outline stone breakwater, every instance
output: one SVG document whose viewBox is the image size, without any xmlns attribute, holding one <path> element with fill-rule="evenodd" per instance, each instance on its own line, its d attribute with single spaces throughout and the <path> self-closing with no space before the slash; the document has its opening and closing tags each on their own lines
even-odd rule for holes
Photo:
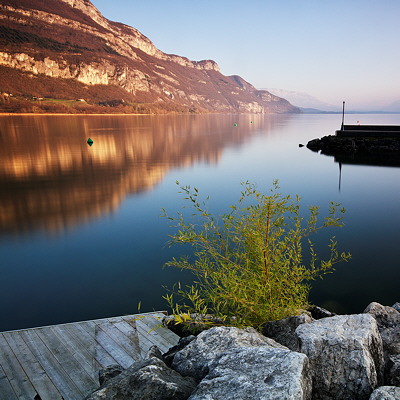
<svg viewBox="0 0 400 400">
<path fill-rule="evenodd" d="M 313 139 L 307 143 L 307 148 L 313 151 L 321 151 L 322 154 L 330 155 L 343 154 L 365 153 L 364 154 L 376 153 L 384 155 L 392 153 L 400 153 L 400 137 L 342 137 L 329 135 L 331 136 L 325 136 L 320 139 Z"/>
<path fill-rule="evenodd" d="M 362 314 L 348 315 L 335 315 L 320 308 L 281 320 L 268 322 L 263 325 L 261 334 L 252 328 L 214 327 L 195 336 L 182 337 L 178 345 L 163 354 L 155 347 L 150 349 L 146 359 L 136 363 L 124 371 L 120 366 L 112 366 L 100 371 L 100 388 L 88 396 L 86 400 L 113 399 L 192 400 L 313 399 L 395 400 L 400 398 L 400 303 L 390 307 L 371 302 Z"/>
</svg>

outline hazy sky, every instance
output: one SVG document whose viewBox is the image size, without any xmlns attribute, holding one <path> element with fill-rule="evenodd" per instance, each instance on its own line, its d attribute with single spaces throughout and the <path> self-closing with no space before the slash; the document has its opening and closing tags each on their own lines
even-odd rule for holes
<svg viewBox="0 0 400 400">
<path fill-rule="evenodd" d="M 400 0 L 229 0 L 139 0 L 91 0 L 106 18 L 133 26 L 145 35 L 162 51 L 187 57 L 192 60 L 212 59 L 216 61 L 224 75 L 239 75 L 258 88 L 277 88 L 308 93 L 323 101 L 340 106 L 344 99 L 349 108 L 368 107 L 378 108 L 400 99 Z"/>
</svg>

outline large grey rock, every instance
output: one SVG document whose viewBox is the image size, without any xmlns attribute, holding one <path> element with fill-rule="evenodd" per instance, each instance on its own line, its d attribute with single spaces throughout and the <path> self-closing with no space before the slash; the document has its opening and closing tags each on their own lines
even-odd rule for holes
<svg viewBox="0 0 400 400">
<path fill-rule="evenodd" d="M 184 376 L 191 376 L 199 381 L 207 375 L 208 371 L 208 365 L 215 357 L 229 349 L 241 347 L 250 347 L 267 346 L 279 348 L 288 349 L 273 340 L 262 335 L 252 328 L 241 329 L 233 327 L 215 327 L 201 333 L 182 350 L 177 352 L 173 360 L 172 367 L 177 371 Z"/>
<path fill-rule="evenodd" d="M 311 313 L 311 317 L 316 320 L 320 319 L 330 317 L 337 315 L 337 314 L 330 311 L 324 308 L 317 306 L 313 305 L 307 310 Z"/>
<path fill-rule="evenodd" d="M 400 355 L 395 355 L 397 356 L 389 356 L 386 361 L 385 366 L 385 384 L 390 385 L 396 386 L 400 386 Z"/>
<path fill-rule="evenodd" d="M 382 342 L 375 319 L 367 314 L 346 315 L 327 318 L 301 325 L 295 330 L 300 342 L 300 351 L 308 356 L 312 373 L 313 383 L 313 399 L 368 399 L 373 389 L 381 383 L 383 371 L 383 355 Z"/>
<path fill-rule="evenodd" d="M 292 316 L 284 319 L 273 321 L 266 322 L 262 326 L 262 334 L 270 338 L 294 351 L 298 351 L 299 344 L 298 343 L 298 339 L 295 333 L 296 328 L 300 325 L 304 323 L 309 323 L 314 320 L 306 313 L 301 314 L 296 316 Z"/>
<path fill-rule="evenodd" d="M 398 302 L 397 302 L 391 307 L 397 310 L 399 313 L 400 311 L 400 303 Z"/>
<path fill-rule="evenodd" d="M 400 387 L 390 386 L 383 386 L 374 390 L 371 396 L 370 396 L 369 400 L 400 400 Z"/>
<path fill-rule="evenodd" d="M 124 368 L 118 364 L 113 364 L 99 370 L 99 381 L 100 385 L 103 385 L 110 381 L 111 379 L 120 374 L 124 371 Z"/>
<path fill-rule="evenodd" d="M 209 372 L 189 398 L 189 400 L 223 400 L 227 399 L 244 400 L 268 400 L 311 399 L 312 382 L 310 377 L 308 360 L 306 355 L 279 348 L 263 346 L 259 347 L 240 347 L 229 350 L 218 355 L 209 365 Z"/>
<path fill-rule="evenodd" d="M 167 367 L 165 363 L 157 357 L 151 357 L 149 359 L 135 363 L 130 367 L 115 377 L 109 380 L 101 387 L 90 395 L 86 397 L 86 400 L 142 400 L 146 399 L 153 400 L 186 400 L 196 387 L 196 383 L 193 378 L 187 377 L 183 377 L 175 371 Z"/>
<path fill-rule="evenodd" d="M 384 306 L 375 302 L 371 302 L 363 312 L 370 314 L 376 319 L 379 331 L 382 338 L 385 364 L 385 383 L 391 385 L 398 385 L 400 381 L 400 314 L 394 307 Z"/>
<path fill-rule="evenodd" d="M 375 302 L 371 302 L 364 311 L 364 313 L 369 313 L 376 319 L 378 326 L 379 331 L 381 335 L 383 343 L 385 355 L 400 355 L 400 314 L 394 307 L 384 306 Z"/>
<path fill-rule="evenodd" d="M 400 322 L 400 312 L 393 307 L 388 306 L 384 306 L 379 303 L 375 302 L 371 302 L 364 311 L 364 313 L 368 313 L 374 316 L 378 323 L 378 327 L 392 327 L 398 325 Z"/>
<path fill-rule="evenodd" d="M 193 340 L 196 338 L 193 334 L 189 336 L 180 338 L 178 344 L 170 348 L 167 352 L 162 355 L 164 362 L 169 366 L 171 366 L 176 353 L 183 349 L 185 347 Z"/>
</svg>

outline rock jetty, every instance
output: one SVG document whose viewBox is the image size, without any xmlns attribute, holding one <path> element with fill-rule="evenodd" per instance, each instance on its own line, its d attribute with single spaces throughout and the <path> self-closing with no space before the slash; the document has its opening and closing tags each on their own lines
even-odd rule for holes
<svg viewBox="0 0 400 400">
<path fill-rule="evenodd" d="M 335 315 L 319 308 L 283 320 L 267 322 L 263 325 L 261 334 L 252 328 L 216 327 L 203 331 L 197 335 L 181 338 L 180 343 L 163 355 L 156 347 L 150 349 L 146 359 L 134 364 L 126 370 L 112 366 L 100 371 L 101 385 L 98 390 L 87 396 L 86 400 L 114 399 L 191 400 L 262 400 L 320 400 L 338 399 L 367 400 L 400 400 L 400 303 L 388 307 L 375 302 L 368 305 L 362 314 L 348 315 Z"/>
<path fill-rule="evenodd" d="M 308 142 L 306 146 L 313 151 L 321 151 L 322 154 L 329 155 L 345 154 L 364 153 L 370 153 L 375 154 L 379 153 L 383 154 L 392 153 L 400 153 L 400 136 L 396 137 L 363 137 L 359 136 L 355 137 L 345 137 L 331 135 L 325 136 L 320 139 L 314 139 Z"/>
</svg>

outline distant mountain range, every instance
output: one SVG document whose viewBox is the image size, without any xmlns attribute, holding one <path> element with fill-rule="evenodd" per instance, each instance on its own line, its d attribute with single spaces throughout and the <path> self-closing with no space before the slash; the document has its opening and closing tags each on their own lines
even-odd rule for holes
<svg viewBox="0 0 400 400">
<path fill-rule="evenodd" d="M 266 90 L 273 94 L 286 99 L 292 104 L 300 108 L 305 113 L 331 112 L 335 113 L 342 112 L 342 104 L 334 105 L 323 102 L 316 98 L 306 93 L 274 88 L 267 88 Z M 352 108 L 351 110 L 347 110 L 348 113 L 367 113 L 371 112 L 386 113 L 400 113 L 400 100 L 385 106 L 380 105 L 370 106 L 366 109 L 360 108 L 362 109 Z"/>
<path fill-rule="evenodd" d="M 323 102 L 316 98 L 306 93 L 286 90 L 282 89 L 274 88 L 269 88 L 267 89 L 263 89 L 272 93 L 277 96 L 286 98 L 290 103 L 304 109 L 324 111 L 327 112 L 331 111 L 334 112 L 341 112 L 341 105 L 333 105 Z"/>
<path fill-rule="evenodd" d="M 89 0 L 1 0 L 0 9 L 0 111 L 46 111 L 73 110 L 80 112 L 100 111 L 143 112 L 185 111 L 200 112 L 299 113 L 299 109 L 284 99 L 265 90 L 258 90 L 239 76 L 223 76 L 216 62 L 210 60 L 192 61 L 184 57 L 164 53 L 155 47 L 149 39 L 132 27 L 105 19 Z"/>
<path fill-rule="evenodd" d="M 393 112 L 400 113 L 400 100 L 397 101 L 392 103 L 384 108 L 383 110 L 387 112 Z"/>
</svg>

